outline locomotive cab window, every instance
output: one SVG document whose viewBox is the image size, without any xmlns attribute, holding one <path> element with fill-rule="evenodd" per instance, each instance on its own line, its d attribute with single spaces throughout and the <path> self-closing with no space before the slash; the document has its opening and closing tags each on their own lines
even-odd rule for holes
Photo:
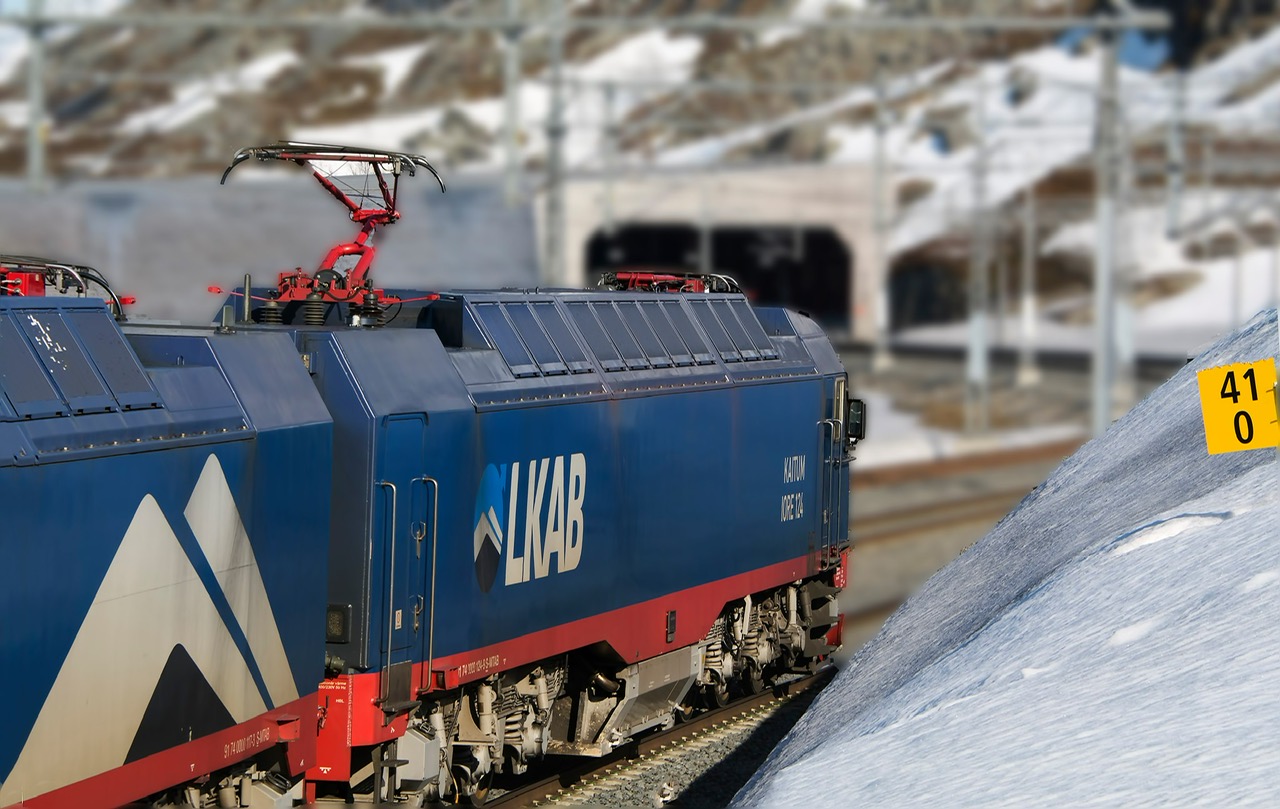
<svg viewBox="0 0 1280 809">
<path fill-rule="evenodd" d="M 712 310 L 709 301 L 698 300 L 689 302 L 700 325 L 723 360 L 727 362 L 737 362 L 743 358 Z"/>
<path fill-rule="evenodd" d="M 635 369 L 641 369 L 649 367 L 648 361 L 645 354 L 627 328 L 620 315 L 611 303 L 595 303 L 592 307 L 611 340 L 617 347 L 628 368 Z"/>
<path fill-rule="evenodd" d="M 573 334 L 568 324 L 554 303 L 545 302 L 532 304 L 534 312 L 572 373 L 591 372 L 592 366 L 587 354 Z"/>
<path fill-rule="evenodd" d="M 681 339 L 692 353 L 694 362 L 698 364 L 709 364 L 714 362 L 714 356 L 694 324 L 687 312 L 679 301 L 664 301 L 660 304 L 662 309 L 668 317 Z"/>
<path fill-rule="evenodd" d="M 27 342 L 18 331 L 17 324 L 7 316 L 0 314 L 0 389 L 10 400 L 17 415 L 27 417 L 57 415 L 65 412 L 67 408 L 44 373 Z"/>
<path fill-rule="evenodd" d="M 85 344 L 93 346 L 92 356 L 112 395 L 126 409 L 160 406 L 160 399 L 135 357 L 105 310 L 67 311 L 63 316 Z"/>
<path fill-rule="evenodd" d="M 38 359 L 73 412 L 109 412 L 117 409 L 115 402 L 95 373 L 90 362 L 64 320 L 58 313 L 28 311 L 16 319 L 17 326 L 27 337 Z"/>
<path fill-rule="evenodd" d="M 516 377 L 536 376 L 538 372 L 527 351 L 504 314 L 500 305 L 495 303 L 476 304 L 476 314 L 489 336 Z"/>
<path fill-rule="evenodd" d="M 736 316 L 746 335 L 755 349 L 763 359 L 776 359 L 779 355 L 747 301 L 739 299 L 730 301 L 728 306 Z"/>
<path fill-rule="evenodd" d="M 848 396 L 847 377 L 842 376 L 836 379 L 834 394 L 832 402 L 833 418 L 840 423 L 839 434 L 843 437 L 847 449 L 851 451 L 858 441 L 864 439 L 866 417 L 864 401 Z"/>
<path fill-rule="evenodd" d="M 847 434 L 848 422 L 848 405 L 846 393 L 847 385 L 846 378 L 842 376 L 835 379 L 834 392 L 831 403 L 831 417 L 839 425 L 832 437 L 834 442 L 840 440 Z"/>
<path fill-rule="evenodd" d="M 600 324 L 588 303 L 569 303 L 568 309 L 575 324 L 602 367 L 607 371 L 621 370 L 626 367 L 617 349 Z"/>
<path fill-rule="evenodd" d="M 716 315 L 738 349 L 744 360 L 751 360 L 760 359 L 760 354 L 754 346 L 747 333 L 730 307 L 729 301 L 718 300 L 711 303 Z"/>
<path fill-rule="evenodd" d="M 537 319 L 526 304 L 508 304 L 504 307 L 525 346 L 529 349 L 543 374 L 554 375 L 566 373 L 567 368 L 550 339 L 543 330 Z"/>
<path fill-rule="evenodd" d="M 646 318 L 663 345 L 667 353 L 675 364 L 682 366 L 692 365 L 694 361 L 693 356 L 678 335 L 675 328 L 664 313 L 658 301 L 640 303 Z"/>
<path fill-rule="evenodd" d="M 640 311 L 638 304 L 630 302 L 616 304 L 618 309 L 625 323 L 647 357 L 654 367 L 670 367 L 672 362 L 661 342 Z"/>
</svg>

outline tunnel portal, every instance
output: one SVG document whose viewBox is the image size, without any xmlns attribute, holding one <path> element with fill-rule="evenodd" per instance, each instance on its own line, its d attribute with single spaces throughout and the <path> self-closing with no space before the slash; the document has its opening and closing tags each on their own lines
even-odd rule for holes
<svg viewBox="0 0 1280 809">
<path fill-rule="evenodd" d="M 853 252 L 833 229 L 819 226 L 739 226 L 724 223 L 710 228 L 710 271 L 735 277 L 753 303 L 779 305 L 803 311 L 827 326 L 847 326 L 849 314 L 849 285 L 852 274 Z M 587 242 L 585 254 L 588 284 L 594 285 L 604 272 L 624 270 L 649 270 L 686 273 L 700 271 L 700 227 L 691 223 L 674 222 L 670 223 L 622 223 L 612 230 L 598 229 Z"/>
</svg>

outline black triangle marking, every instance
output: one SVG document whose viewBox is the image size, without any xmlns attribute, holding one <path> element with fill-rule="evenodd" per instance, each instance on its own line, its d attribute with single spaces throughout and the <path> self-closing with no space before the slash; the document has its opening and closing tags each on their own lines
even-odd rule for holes
<svg viewBox="0 0 1280 809">
<path fill-rule="evenodd" d="M 477 580 L 482 592 L 487 592 L 491 589 L 496 577 L 501 557 L 496 541 L 487 531 L 476 558 L 476 570 Z"/>
<path fill-rule="evenodd" d="M 174 646 L 157 682 L 125 761 L 129 763 L 169 748 L 232 726 L 236 723 L 204 675 L 182 645 Z"/>
</svg>

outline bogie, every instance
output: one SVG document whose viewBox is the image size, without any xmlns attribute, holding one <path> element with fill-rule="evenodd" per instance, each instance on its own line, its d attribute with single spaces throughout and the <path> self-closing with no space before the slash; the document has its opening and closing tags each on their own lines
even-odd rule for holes
<svg viewBox="0 0 1280 809">
<path fill-rule="evenodd" d="M 758 694 L 799 670 L 814 670 L 826 656 L 806 657 L 811 636 L 826 637 L 831 625 L 811 625 L 811 619 L 827 620 L 821 602 L 832 588 L 811 583 L 790 585 L 728 603 L 701 642 L 672 652 L 646 665 L 609 668 L 606 656 L 587 650 L 494 675 L 423 703 L 411 719 L 406 739 L 437 757 L 428 763 L 420 753 L 402 755 L 411 764 L 400 767 L 401 796 L 424 805 L 437 798 L 483 806 L 496 775 L 519 776 L 535 761 L 556 754 L 600 756 L 653 729 L 666 728 L 703 710 L 723 706 L 737 693 Z M 680 672 L 675 687 L 656 688 L 654 673 Z"/>
</svg>

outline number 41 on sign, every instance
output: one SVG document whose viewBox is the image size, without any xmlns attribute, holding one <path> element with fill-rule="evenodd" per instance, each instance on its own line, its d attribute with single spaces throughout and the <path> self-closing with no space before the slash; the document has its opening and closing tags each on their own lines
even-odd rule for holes
<svg viewBox="0 0 1280 809">
<path fill-rule="evenodd" d="M 1270 358 L 1251 363 L 1239 363 L 1198 371 L 1199 390 L 1209 455 L 1243 450 L 1275 447 L 1280 444 L 1280 425 L 1277 421 L 1276 371 L 1274 361 Z"/>
</svg>

